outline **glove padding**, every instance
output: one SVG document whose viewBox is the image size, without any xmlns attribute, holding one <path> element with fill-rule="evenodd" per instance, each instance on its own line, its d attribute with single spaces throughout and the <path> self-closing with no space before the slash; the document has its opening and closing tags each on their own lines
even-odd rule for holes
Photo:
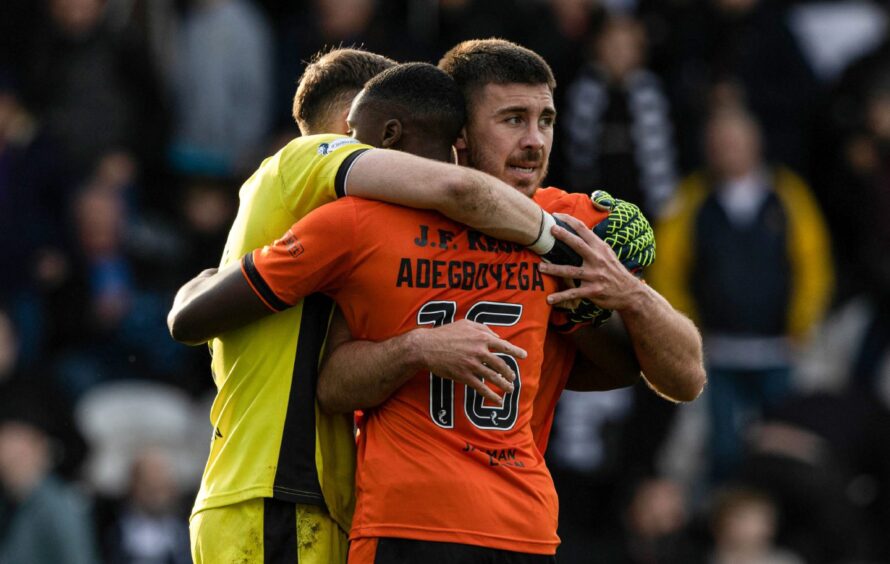
<svg viewBox="0 0 890 564">
<path fill-rule="evenodd" d="M 655 261 L 655 244 L 654 233 L 648 221 L 636 205 L 613 197 L 605 191 L 597 190 L 591 196 L 591 200 L 596 204 L 609 210 L 609 216 L 593 227 L 592 231 L 613 249 L 621 263 L 638 278 L 642 277 L 643 269 Z M 595 327 L 601 326 L 611 317 L 612 311 L 598 306 L 587 299 L 583 299 L 574 307 L 557 316 L 553 323 L 555 330 L 568 334 L 583 325 L 588 323 Z"/>
<path fill-rule="evenodd" d="M 627 269 L 639 277 L 642 273 L 642 269 L 652 264 L 655 259 L 655 242 L 654 233 L 649 223 L 637 205 L 613 197 L 605 191 L 597 190 L 591 196 L 591 200 L 596 204 L 609 210 L 609 216 L 595 226 L 592 231 L 608 244 L 616 254 L 618 258 Z"/>
</svg>

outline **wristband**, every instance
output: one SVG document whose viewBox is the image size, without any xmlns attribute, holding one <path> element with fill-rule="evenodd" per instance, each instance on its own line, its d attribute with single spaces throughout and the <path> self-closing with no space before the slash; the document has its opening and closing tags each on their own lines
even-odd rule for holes
<svg viewBox="0 0 890 564">
<path fill-rule="evenodd" d="M 552 236 L 553 242 L 552 248 L 548 251 L 541 254 L 543 260 L 553 264 L 573 266 L 580 266 L 584 263 L 582 257 L 566 243 Z M 577 232 L 568 224 L 558 219 L 553 218 L 554 224 L 577 236 Z"/>
<path fill-rule="evenodd" d="M 542 209 L 542 218 L 538 236 L 537 238 L 528 248 L 537 254 L 544 255 L 552 250 L 556 242 L 556 240 L 551 231 L 552 226 L 557 224 L 555 218 L 550 214 Z"/>
</svg>

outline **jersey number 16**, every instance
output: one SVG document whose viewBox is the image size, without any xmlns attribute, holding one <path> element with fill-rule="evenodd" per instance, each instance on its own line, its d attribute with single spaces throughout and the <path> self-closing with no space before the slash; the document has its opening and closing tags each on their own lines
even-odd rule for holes
<svg viewBox="0 0 890 564">
<path fill-rule="evenodd" d="M 489 430 L 510 430 L 516 422 L 521 384 L 519 367 L 515 358 L 507 354 L 496 353 L 515 372 L 514 390 L 505 395 L 503 406 L 495 407 L 484 405 L 484 398 L 473 389 L 465 386 L 464 403 L 464 411 L 469 421 L 478 428 Z M 435 424 L 443 428 L 454 428 L 454 381 L 444 379 L 430 373 L 430 415 Z M 467 320 L 487 325 L 502 326 L 512 326 L 519 322 L 522 314 L 522 305 L 517 304 L 481 301 L 474 304 L 465 315 Z M 432 325 L 436 327 L 453 322 L 458 307 L 455 301 L 432 301 L 423 305 L 418 312 L 417 320 L 419 325 Z"/>
</svg>

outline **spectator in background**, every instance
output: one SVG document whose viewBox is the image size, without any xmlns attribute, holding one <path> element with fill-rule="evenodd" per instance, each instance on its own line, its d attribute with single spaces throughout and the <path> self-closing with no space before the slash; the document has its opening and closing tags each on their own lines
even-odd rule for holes
<svg viewBox="0 0 890 564">
<path fill-rule="evenodd" d="M 66 446 L 61 412 L 47 400 L 46 386 L 35 387 L 33 383 L 19 382 L 3 385 L 0 397 L 0 495 L 0 562 L 38 564 L 94 564 L 97 560 L 89 504 L 75 489 L 54 474 L 58 450 L 55 441 L 60 439 L 62 447 Z"/>
<path fill-rule="evenodd" d="M 47 376 L 48 370 L 45 363 L 27 363 L 23 360 L 20 330 L 6 307 L 0 307 L 0 409 L 6 395 L 10 396 L 12 401 L 21 394 L 28 399 L 34 399 L 34 390 L 39 389 L 42 408 L 53 417 L 54 433 L 60 441 L 56 452 L 55 468 L 58 474 L 66 478 L 75 476 L 86 455 L 87 445 L 71 418 L 69 405 L 60 394 Z"/>
<path fill-rule="evenodd" d="M 20 328 L 24 361 L 36 360 L 43 329 L 42 294 L 59 283 L 66 267 L 63 231 L 65 209 L 69 202 L 71 181 L 61 166 L 58 147 L 50 140 L 38 121 L 22 103 L 18 81 L 11 70 L 0 67 L 0 301 L 7 303 Z"/>
<path fill-rule="evenodd" d="M 429 33 L 418 43 L 401 23 L 405 20 L 404 10 L 394 9 L 393 4 L 372 0 L 313 0 L 304 4 L 295 14 L 280 25 L 278 51 L 279 67 L 276 74 L 277 86 L 275 110 L 277 114 L 276 129 L 282 134 L 281 147 L 298 133 L 294 128 L 294 122 L 290 112 L 297 78 L 326 52 L 341 47 L 355 47 L 399 60 L 415 60 L 432 59 L 440 53 L 431 49 L 427 42 L 433 39 Z M 497 25 L 494 21 L 488 20 L 490 24 Z"/>
<path fill-rule="evenodd" d="M 725 479 L 738 462 L 741 453 L 739 437 L 746 423 L 755 419 L 764 407 L 777 403 L 789 390 L 793 347 L 801 341 L 829 304 L 832 281 L 831 255 L 825 224 L 807 186 L 787 168 L 768 166 L 763 160 L 759 127 L 755 119 L 738 108 L 723 108 L 712 114 L 706 129 L 707 168 L 688 177 L 681 185 L 663 220 L 655 228 L 659 257 L 647 277 L 676 308 L 695 318 L 704 338 L 709 384 L 706 392 L 710 416 L 712 478 Z"/>
<path fill-rule="evenodd" d="M 749 108 L 763 125 L 764 151 L 770 161 L 783 163 L 805 174 L 809 172 L 809 133 L 813 110 L 821 91 L 814 75 L 789 27 L 787 3 L 764 0 L 709 0 L 687 4 L 677 15 L 672 34 L 669 79 L 678 125 L 682 130 L 684 169 L 700 166 L 696 144 L 703 124 L 702 108 L 706 105 L 715 84 Z"/>
<path fill-rule="evenodd" d="M 840 153 L 843 158 L 833 192 L 843 191 L 846 204 L 838 209 L 838 224 L 835 230 L 839 248 L 846 250 L 839 257 L 845 273 L 845 287 L 851 295 L 859 292 L 882 293 L 890 279 L 890 262 L 885 257 L 886 249 L 890 248 L 890 224 L 886 220 L 890 211 L 890 72 L 879 81 L 875 81 L 863 94 L 860 123 L 846 135 Z"/>
<path fill-rule="evenodd" d="M 606 531 L 609 536 L 618 535 L 618 525 L 613 517 L 619 508 L 618 493 L 637 469 L 621 467 L 621 448 L 627 438 L 624 434 L 627 419 L 634 408 L 634 391 L 629 387 L 598 393 L 566 391 L 562 392 L 557 407 L 547 455 L 547 464 L 552 474 L 560 501 L 559 537 L 562 541 L 558 551 L 560 562 L 582 562 L 592 553 L 597 552 L 598 535 Z"/>
<path fill-rule="evenodd" d="M 639 22 L 624 16 L 609 18 L 593 42 L 592 58 L 569 87 L 560 122 L 563 130 L 562 147 L 563 173 L 573 191 L 586 192 L 601 188 L 622 199 L 639 203 L 648 217 L 656 217 L 673 192 L 676 181 L 675 151 L 669 105 L 658 78 L 644 68 L 645 46 L 645 30 Z"/>
<path fill-rule="evenodd" d="M 112 32 L 106 24 L 103 15 L 106 0 L 48 0 L 50 18 L 47 29 L 37 33 L 28 75 L 28 93 L 38 115 L 45 123 L 50 134 L 58 141 L 76 176 L 81 179 L 92 171 L 101 155 L 113 150 L 122 150 L 133 153 L 140 162 L 155 163 L 163 142 L 165 118 L 161 92 L 149 53 L 139 35 L 131 30 Z"/>
<path fill-rule="evenodd" d="M 588 44 L 591 38 L 601 26 L 606 13 L 600 1 L 592 0 L 546 0 L 532 10 L 524 20 L 525 28 L 519 40 L 547 60 L 553 70 L 558 85 L 564 86 L 554 92 L 556 108 L 563 108 L 565 86 L 573 81 L 587 58 Z"/>
<path fill-rule="evenodd" d="M 738 488 L 721 491 L 717 496 L 712 513 L 711 524 L 714 541 L 713 549 L 708 560 L 709 564 L 805 564 L 796 554 L 776 547 L 773 542 L 776 533 L 778 517 L 777 510 L 772 499 L 758 491 Z"/>
<path fill-rule="evenodd" d="M 192 0 L 183 25 L 177 51 L 173 82 L 175 112 L 172 143 L 169 154 L 171 164 L 178 172 L 222 176 L 239 176 L 255 167 L 259 156 L 265 154 L 265 140 L 271 129 L 273 80 L 272 71 L 272 35 L 264 17 L 249 0 Z"/>
<path fill-rule="evenodd" d="M 234 219 L 238 204 L 237 196 L 239 186 L 217 179 L 202 177 L 185 178 L 184 192 L 181 202 L 181 212 L 188 242 L 188 253 L 178 265 L 181 271 L 178 279 L 182 279 L 193 273 L 195 268 L 210 268 L 218 265 L 221 251 L 225 244 L 229 226 Z"/>
<path fill-rule="evenodd" d="M 746 454 L 740 468 L 738 481 L 767 493 L 774 499 L 784 517 L 777 538 L 812 564 L 828 564 L 838 562 L 845 558 L 857 561 L 886 561 L 886 554 L 878 553 L 878 546 L 886 543 L 884 531 L 869 525 L 865 510 L 873 512 L 872 523 L 887 522 L 869 483 L 876 484 L 878 492 L 884 489 L 886 469 L 875 465 L 890 454 L 890 421 L 871 394 L 857 389 L 844 389 L 831 392 L 791 396 L 775 408 L 769 410 L 748 436 Z"/>
<path fill-rule="evenodd" d="M 886 172 L 880 173 L 890 161 L 884 156 L 872 167 L 866 158 L 859 172 L 862 184 L 851 184 L 847 203 L 836 211 L 856 224 L 850 226 L 854 240 L 840 248 L 855 256 L 862 278 L 859 292 L 839 304 L 820 326 L 809 346 L 804 350 L 795 372 L 795 383 L 798 388 L 817 397 L 828 396 L 823 402 L 830 408 L 841 403 L 833 412 L 811 399 L 791 413 L 793 423 L 830 440 L 831 454 L 840 454 L 841 469 L 855 474 L 848 477 L 844 492 L 853 492 L 854 477 L 866 485 L 858 503 L 866 512 L 864 531 L 870 533 L 866 549 L 880 561 L 890 561 L 890 541 L 882 524 L 890 522 L 890 379 L 890 254 L 890 229 L 887 222 L 890 212 L 890 181 Z M 878 151 L 886 151 L 887 136 L 883 142 L 872 146 L 865 138 L 860 149 L 877 157 Z M 836 519 L 840 511 L 830 506 L 821 511 L 808 510 L 807 517 L 827 515 Z M 796 480 L 798 488 L 826 474 L 825 464 L 820 464 L 820 470 L 810 474 L 807 480 Z M 825 498 L 831 490 L 820 484 L 819 500 Z M 832 526 L 833 531 L 843 533 L 843 527 Z M 786 486 L 785 491 L 792 493 L 795 489 Z M 853 535 L 844 535 L 845 540 L 853 539 Z M 851 450 L 856 456 L 846 455 Z"/>
<path fill-rule="evenodd" d="M 135 455 L 132 465 L 128 496 L 120 504 L 115 519 L 104 536 L 105 562 L 109 564 L 189 564 L 191 560 L 187 512 L 183 510 L 181 496 L 173 474 L 172 463 L 167 453 L 161 449 L 145 447 Z"/>
<path fill-rule="evenodd" d="M 689 533 L 690 521 L 683 489 L 676 483 L 670 480 L 661 478 L 648 478 L 640 482 L 634 490 L 630 502 L 624 511 L 623 520 L 625 532 L 618 547 L 618 557 L 613 561 L 631 564 L 691 564 L 702 560 L 698 548 Z"/>
<path fill-rule="evenodd" d="M 182 377 L 178 372 L 183 353 L 168 337 L 163 327 L 168 297 L 151 285 L 159 274 L 151 272 L 150 265 L 138 262 L 129 246 L 130 215 L 126 203 L 126 190 L 119 184 L 129 177 L 110 173 L 121 169 L 114 166 L 100 169 L 77 197 L 73 212 L 73 239 L 75 246 L 71 258 L 71 267 L 65 282 L 48 296 L 51 331 L 49 344 L 58 356 L 56 367 L 60 386 L 74 399 L 99 382 L 125 378 L 153 378 L 182 383 Z"/>
<path fill-rule="evenodd" d="M 527 17 L 530 15 L 524 3 L 516 0 L 506 0 L 495 2 L 480 0 L 438 0 L 437 22 L 437 33 L 438 43 L 435 47 L 439 54 L 466 40 L 493 37 L 516 41 L 525 40 L 528 23 Z"/>
</svg>

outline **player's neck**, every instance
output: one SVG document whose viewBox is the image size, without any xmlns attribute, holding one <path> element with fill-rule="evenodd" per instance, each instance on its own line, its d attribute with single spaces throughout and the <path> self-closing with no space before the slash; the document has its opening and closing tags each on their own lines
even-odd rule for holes
<svg viewBox="0 0 890 564">
<path fill-rule="evenodd" d="M 398 149 L 415 155 L 434 160 L 444 162 L 453 162 L 453 154 L 451 145 L 440 145 L 428 142 L 409 143 L 402 144 Z"/>
</svg>

